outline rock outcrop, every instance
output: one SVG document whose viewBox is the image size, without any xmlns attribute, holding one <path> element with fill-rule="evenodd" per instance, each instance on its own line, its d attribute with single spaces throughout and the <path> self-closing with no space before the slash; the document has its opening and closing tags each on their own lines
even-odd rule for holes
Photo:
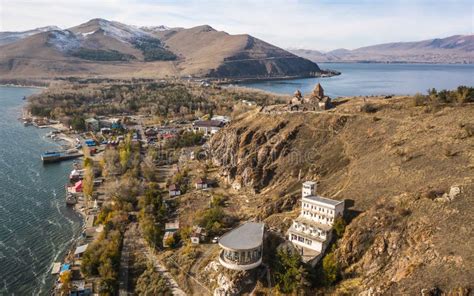
<svg viewBox="0 0 474 296">
<path fill-rule="evenodd" d="M 474 105 L 439 107 L 435 110 L 413 106 L 409 98 L 397 98 L 390 100 L 371 100 L 372 112 L 364 111 L 365 100 L 355 99 L 324 113 L 302 113 L 268 114 L 256 112 L 236 120 L 213 137 L 210 143 L 213 161 L 222 167 L 222 177 L 231 184 L 235 182 L 260 194 L 261 202 L 254 205 L 268 222 L 277 225 L 293 214 L 289 212 L 297 203 L 291 198 L 298 195 L 301 180 L 319 180 L 318 190 L 322 196 L 346 200 L 349 224 L 344 235 L 337 244 L 335 252 L 341 271 L 342 281 L 336 285 L 335 292 L 368 295 L 396 294 L 411 295 L 422 293 L 426 295 L 455 294 L 464 295 L 473 288 L 474 262 L 472 255 L 474 240 L 472 208 L 474 156 L 474 137 L 466 136 L 462 128 L 463 123 L 474 117 Z M 444 148 L 447 144 L 453 153 L 447 153 Z"/>
</svg>

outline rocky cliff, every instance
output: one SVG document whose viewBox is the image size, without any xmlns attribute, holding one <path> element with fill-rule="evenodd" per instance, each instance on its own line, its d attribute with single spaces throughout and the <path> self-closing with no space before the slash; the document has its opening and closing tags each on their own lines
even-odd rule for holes
<svg viewBox="0 0 474 296">
<path fill-rule="evenodd" d="M 289 217 L 302 180 L 318 180 L 318 191 L 323 196 L 346 200 L 348 227 L 343 238 L 339 240 L 335 251 L 343 279 L 333 288 L 335 293 L 415 294 L 434 295 L 441 292 L 466 294 L 472 287 L 474 277 L 473 230 L 470 226 L 474 221 L 473 202 L 474 139 L 469 127 L 474 114 L 474 105 L 446 105 L 414 107 L 412 98 L 395 98 L 390 100 L 382 99 L 352 99 L 330 111 L 319 112 L 268 114 L 258 112 L 239 118 L 212 138 L 210 145 L 213 161 L 222 167 L 222 177 L 236 188 L 247 187 L 261 195 L 261 201 L 254 206 L 270 226 L 284 227 L 280 223 Z"/>
</svg>

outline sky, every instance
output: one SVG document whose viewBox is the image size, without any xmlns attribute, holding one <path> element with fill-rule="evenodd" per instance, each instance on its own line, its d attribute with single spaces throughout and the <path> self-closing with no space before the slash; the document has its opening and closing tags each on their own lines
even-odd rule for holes
<svg viewBox="0 0 474 296">
<path fill-rule="evenodd" d="M 410 41 L 445 37 L 458 34 L 473 34 L 474 20 L 474 0 L 371 0 L 252 0 L 221 0 L 167 0 L 163 1 L 145 0 L 0 0 L 0 31 L 18 31 L 51 25 L 67 28 L 83 23 L 93 18 L 102 18 L 139 26 L 149 26 L 164 25 L 171 27 L 190 27 L 207 24 L 215 28 L 233 34 L 247 33 L 283 48 L 297 48 L 327 50 L 342 48 L 352 49 L 363 46 L 389 42 Z"/>
</svg>

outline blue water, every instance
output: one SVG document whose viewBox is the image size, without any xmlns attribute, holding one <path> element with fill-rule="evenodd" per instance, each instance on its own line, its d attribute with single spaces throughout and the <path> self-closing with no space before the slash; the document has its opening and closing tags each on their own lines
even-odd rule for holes
<svg viewBox="0 0 474 296">
<path fill-rule="evenodd" d="M 363 64 L 319 63 L 320 68 L 337 70 L 343 73 L 339 76 L 324 78 L 313 78 L 259 82 L 243 83 L 240 85 L 283 94 L 293 94 L 296 89 L 300 89 L 303 93 L 307 93 L 311 92 L 315 85 L 320 82 L 325 90 L 326 94 L 332 97 L 345 96 L 388 95 L 395 94 L 400 95 L 420 93 L 426 93 L 427 89 L 431 88 L 442 89 L 453 89 L 460 85 L 474 86 L 474 65 L 443 65 L 421 64 Z"/>
<path fill-rule="evenodd" d="M 50 269 L 54 261 L 60 261 L 75 237 L 79 235 L 81 224 L 78 215 L 65 206 L 65 197 L 64 186 L 67 181 L 68 173 L 71 169 L 71 162 L 58 163 L 44 166 L 40 159 L 40 154 L 45 150 L 57 148 L 57 144 L 45 137 L 48 130 L 31 127 L 24 127 L 21 121 L 16 120 L 21 116 L 21 109 L 24 103 L 23 97 L 38 91 L 38 89 L 5 87 L 0 87 L 0 295 L 47 295 L 54 280 L 50 275 Z"/>
</svg>

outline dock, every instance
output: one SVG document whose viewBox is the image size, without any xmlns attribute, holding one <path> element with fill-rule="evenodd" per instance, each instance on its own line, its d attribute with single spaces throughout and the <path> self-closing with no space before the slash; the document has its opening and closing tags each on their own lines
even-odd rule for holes
<svg viewBox="0 0 474 296">
<path fill-rule="evenodd" d="M 41 155 L 42 162 L 45 163 L 53 163 L 78 158 L 84 156 L 83 153 L 77 152 L 72 153 L 60 152 L 46 152 Z"/>
</svg>

